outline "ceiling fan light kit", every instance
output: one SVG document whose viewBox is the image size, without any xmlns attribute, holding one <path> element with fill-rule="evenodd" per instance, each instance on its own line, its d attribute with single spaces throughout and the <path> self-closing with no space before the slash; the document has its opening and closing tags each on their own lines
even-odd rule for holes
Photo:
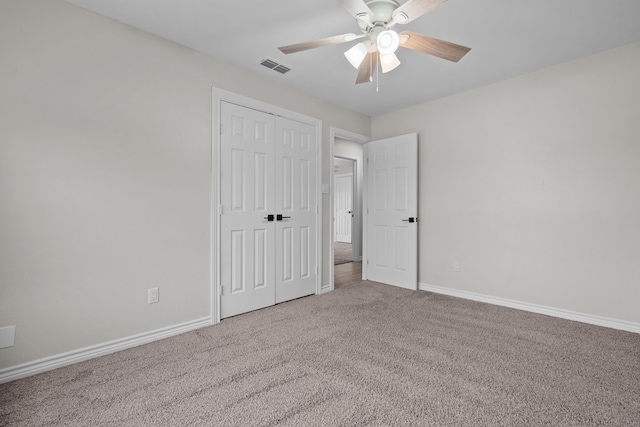
<svg viewBox="0 0 640 427">
<path fill-rule="evenodd" d="M 342 4 L 354 17 L 363 34 L 358 36 L 352 33 L 291 45 L 280 47 L 280 51 L 286 54 L 352 41 L 358 38 L 366 39 L 344 52 L 346 59 L 358 70 L 356 84 L 372 81 L 373 74 L 379 63 L 383 74 L 391 71 L 399 66 L 401 62 L 395 53 L 399 46 L 448 60 L 453 62 L 457 62 L 470 51 L 470 48 L 409 31 L 399 33 L 390 29 L 397 24 L 406 24 L 421 16 L 447 1 L 448 0 L 408 0 L 401 5 L 395 0 L 339 0 Z"/>
<path fill-rule="evenodd" d="M 398 67 L 401 63 L 395 53 L 389 53 L 391 54 L 380 55 L 380 64 L 382 73 L 386 73 L 393 70 Z"/>
<path fill-rule="evenodd" d="M 345 52 L 344 54 L 347 59 L 354 68 L 357 69 L 361 66 L 360 65 L 368 53 L 369 47 L 367 44 L 368 40 L 357 44 Z"/>
<path fill-rule="evenodd" d="M 397 49 L 399 45 L 399 35 L 395 31 L 391 30 L 386 30 L 379 33 L 376 39 L 377 48 L 380 55 L 388 55 L 394 53 Z"/>
</svg>

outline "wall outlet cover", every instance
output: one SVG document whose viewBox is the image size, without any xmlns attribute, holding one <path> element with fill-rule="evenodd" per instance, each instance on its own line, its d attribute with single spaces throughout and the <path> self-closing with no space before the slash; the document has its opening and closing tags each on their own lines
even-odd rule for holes
<svg viewBox="0 0 640 427">
<path fill-rule="evenodd" d="M 5 327 L 0 328 L 0 348 L 14 347 L 15 341 L 15 334 L 16 326 L 15 325 L 11 326 Z"/>
<path fill-rule="evenodd" d="M 149 288 L 148 291 L 148 304 L 158 303 L 159 301 L 159 290 L 156 286 L 156 288 Z"/>
</svg>

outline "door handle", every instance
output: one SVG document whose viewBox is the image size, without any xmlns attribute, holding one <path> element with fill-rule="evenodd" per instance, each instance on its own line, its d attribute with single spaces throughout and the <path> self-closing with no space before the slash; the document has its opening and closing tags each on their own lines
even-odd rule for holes
<svg viewBox="0 0 640 427">
<path fill-rule="evenodd" d="M 281 214 L 277 214 L 277 221 L 282 221 L 284 219 L 289 219 L 292 217 L 288 216 L 284 216 Z"/>
<path fill-rule="evenodd" d="M 418 222 L 418 218 L 410 217 L 410 218 L 402 220 L 403 222 L 407 222 L 411 223 Z"/>
<path fill-rule="evenodd" d="M 273 221 L 274 221 L 275 217 L 273 214 L 268 214 L 267 217 L 265 217 L 263 218 L 270 222 Z"/>
</svg>

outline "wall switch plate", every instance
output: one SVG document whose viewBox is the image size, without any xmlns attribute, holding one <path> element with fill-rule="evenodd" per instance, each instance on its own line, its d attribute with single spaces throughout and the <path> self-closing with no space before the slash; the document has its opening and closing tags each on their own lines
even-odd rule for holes
<svg viewBox="0 0 640 427">
<path fill-rule="evenodd" d="M 328 184 L 322 184 L 322 193 L 325 194 L 329 194 L 330 192 L 330 185 Z"/>
<path fill-rule="evenodd" d="M 460 265 L 458 261 L 455 261 L 453 264 L 453 271 L 456 272 L 460 272 Z"/>
<path fill-rule="evenodd" d="M 148 291 L 148 304 L 158 303 L 159 301 L 159 290 L 156 286 L 156 288 L 149 288 Z"/>
<path fill-rule="evenodd" d="M 16 326 L 15 325 L 11 326 L 5 327 L 0 328 L 0 348 L 13 347 L 15 342 L 15 332 Z"/>
</svg>

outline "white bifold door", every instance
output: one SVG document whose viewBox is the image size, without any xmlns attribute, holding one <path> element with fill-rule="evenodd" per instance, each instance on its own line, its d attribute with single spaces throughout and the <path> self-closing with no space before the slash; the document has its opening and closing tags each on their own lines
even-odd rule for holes
<svg viewBox="0 0 640 427">
<path fill-rule="evenodd" d="M 220 200 L 221 204 L 220 227 L 220 251 L 221 319 L 315 293 L 318 274 L 317 255 L 316 159 L 318 147 L 314 126 L 225 102 L 221 102 L 221 140 Z"/>
<path fill-rule="evenodd" d="M 366 269 L 366 279 L 410 289 L 417 289 L 418 212 L 417 197 L 418 193 L 417 148 L 417 133 L 370 142 L 365 145 L 365 155 L 367 159 L 365 165 L 367 196 L 365 245 Z"/>
</svg>

